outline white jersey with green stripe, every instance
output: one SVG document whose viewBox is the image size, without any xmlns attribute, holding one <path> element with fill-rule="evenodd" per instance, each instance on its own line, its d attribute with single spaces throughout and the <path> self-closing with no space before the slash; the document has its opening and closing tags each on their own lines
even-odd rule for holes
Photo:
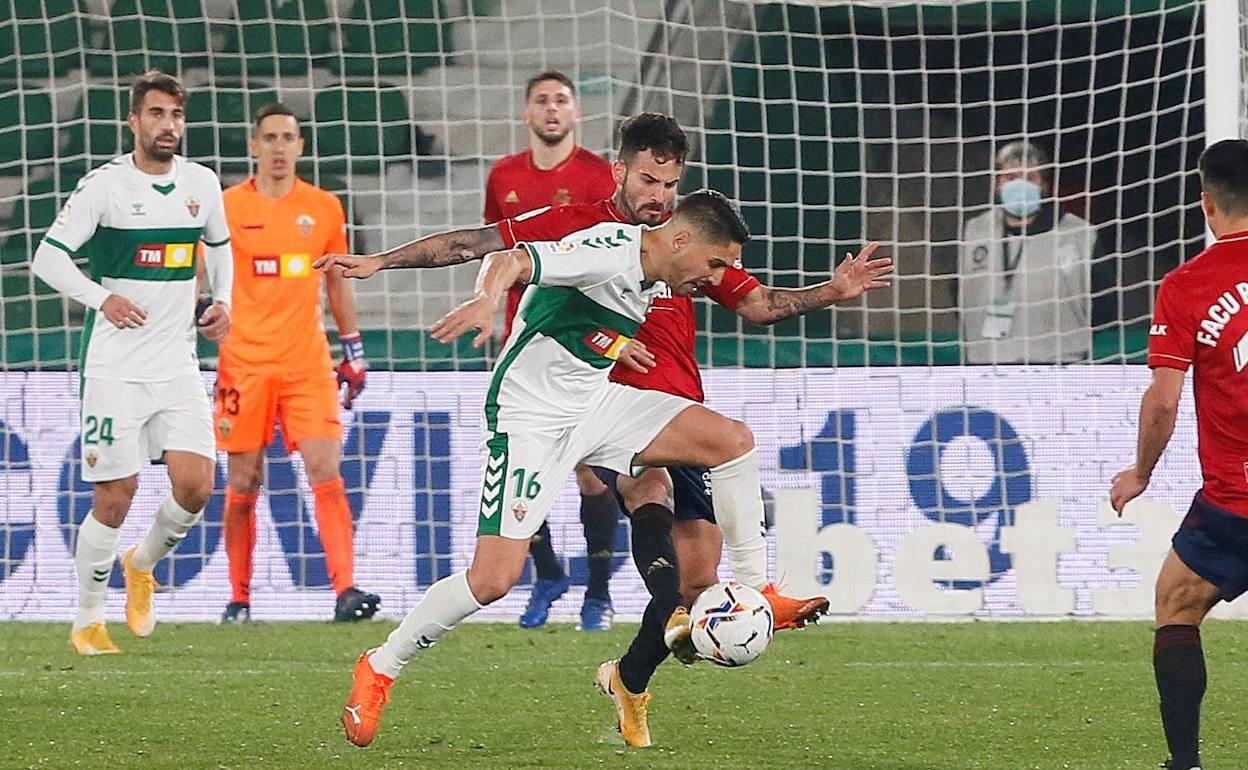
<svg viewBox="0 0 1248 770">
<path fill-rule="evenodd" d="M 652 298 L 665 291 L 665 283 L 646 283 L 641 264 L 641 227 L 613 222 L 597 225 L 569 235 L 559 242 L 523 243 L 533 260 L 533 271 L 508 339 L 492 377 L 485 405 L 486 429 L 493 434 L 524 429 L 557 430 L 575 425 L 592 409 L 608 383 L 609 372 L 625 344 L 630 341 L 645 318 Z"/>
<path fill-rule="evenodd" d="M 171 173 L 158 177 L 141 171 L 129 154 L 113 159 L 84 176 L 47 233 L 44 242 L 69 253 L 87 256 L 89 274 L 109 291 L 136 303 L 148 314 L 144 325 L 134 329 L 118 329 L 88 309 L 83 330 L 81 368 L 84 377 L 143 382 L 163 382 L 198 372 L 195 319 L 197 242 L 217 246 L 229 241 L 219 178 L 211 169 L 175 155 Z"/>
</svg>

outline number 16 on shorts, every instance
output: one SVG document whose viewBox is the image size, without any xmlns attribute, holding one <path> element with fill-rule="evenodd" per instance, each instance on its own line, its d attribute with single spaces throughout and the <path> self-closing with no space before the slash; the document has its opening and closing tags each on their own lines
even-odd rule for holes
<svg viewBox="0 0 1248 770">
<path fill-rule="evenodd" d="M 548 475 L 543 459 L 549 464 L 551 457 L 545 442 L 526 440 L 515 441 L 505 434 L 496 434 L 487 440 L 483 454 L 483 467 L 478 529 L 478 535 L 496 535 L 516 539 L 527 539 L 535 533 L 545 519 L 553 500 L 549 490 L 544 489 L 543 481 Z"/>
</svg>

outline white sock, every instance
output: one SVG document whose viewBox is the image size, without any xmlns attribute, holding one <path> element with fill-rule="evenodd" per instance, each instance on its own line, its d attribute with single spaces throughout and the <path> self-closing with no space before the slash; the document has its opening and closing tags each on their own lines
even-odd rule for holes
<svg viewBox="0 0 1248 770">
<path fill-rule="evenodd" d="M 135 569 L 147 572 L 153 569 L 157 562 L 176 547 L 203 514 L 202 510 L 194 513 L 184 510 L 170 493 L 159 505 L 153 522 L 142 542 L 138 545 L 131 562 Z"/>
<path fill-rule="evenodd" d="M 759 469 L 756 451 L 752 449 L 745 455 L 710 469 L 710 476 L 714 514 L 723 534 L 730 562 L 736 579 L 747 586 L 760 590 L 767 584 L 767 574 L 764 507 L 761 493 Z"/>
<path fill-rule="evenodd" d="M 94 517 L 93 511 L 88 513 L 78 530 L 75 552 L 75 561 L 78 584 L 78 607 L 73 629 L 78 630 L 104 621 L 104 605 L 107 593 L 108 582 L 120 537 L 120 529 L 107 526 Z"/>
<path fill-rule="evenodd" d="M 371 654 L 369 661 L 374 671 L 393 678 L 398 676 L 405 664 L 419 651 L 430 647 L 456 625 L 482 607 L 469 588 L 466 572 L 461 572 L 438 581 L 429 588 L 424 597 L 408 614 L 403 621 L 389 636 L 385 643 Z"/>
</svg>

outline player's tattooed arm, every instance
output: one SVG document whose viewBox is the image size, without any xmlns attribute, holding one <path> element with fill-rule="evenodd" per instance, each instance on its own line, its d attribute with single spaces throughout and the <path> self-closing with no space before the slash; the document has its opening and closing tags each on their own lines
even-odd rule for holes
<svg viewBox="0 0 1248 770">
<path fill-rule="evenodd" d="M 459 264 L 481 258 L 490 252 L 505 249 L 505 244 L 497 226 L 489 226 L 438 233 L 415 240 L 382 253 L 364 256 L 331 254 L 323 256 L 314 263 L 315 268 L 326 269 L 336 266 L 343 268 L 342 276 L 350 278 L 366 278 L 383 269 L 410 268 L 434 268 Z"/>
<path fill-rule="evenodd" d="M 382 269 L 439 267 L 458 264 L 482 258 L 488 253 L 505 249 L 505 244 L 497 226 L 489 226 L 451 231 L 428 236 L 398 247 L 380 255 L 383 261 Z"/>
<path fill-rule="evenodd" d="M 847 254 L 845 260 L 835 269 L 832 280 L 799 289 L 786 289 L 764 286 L 759 286 L 750 291 L 736 307 L 736 312 L 747 320 L 760 325 L 766 325 L 855 298 L 870 290 L 887 287 L 889 283 L 884 278 L 892 272 L 892 260 L 886 257 L 872 258 L 879 243 L 871 242 L 857 255 Z"/>
<path fill-rule="evenodd" d="M 759 304 L 764 308 L 765 315 L 759 322 L 765 324 L 769 324 L 818 309 L 824 308 L 837 301 L 830 281 L 799 289 L 788 289 L 760 286 L 756 290 L 761 292 Z"/>
</svg>

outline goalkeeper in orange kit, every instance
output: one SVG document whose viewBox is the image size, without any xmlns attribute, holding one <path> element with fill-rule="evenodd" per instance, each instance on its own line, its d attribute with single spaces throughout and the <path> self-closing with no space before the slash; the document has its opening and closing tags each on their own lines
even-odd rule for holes
<svg viewBox="0 0 1248 770">
<path fill-rule="evenodd" d="M 311 263 L 323 254 L 347 250 L 344 208 L 335 196 L 297 178 L 295 166 L 303 150 L 299 121 L 285 105 L 271 104 L 258 111 L 249 148 L 256 161 L 256 175 L 224 192 L 225 212 L 234 245 L 236 279 L 234 291 L 234 328 L 222 345 L 215 394 L 215 428 L 218 447 L 228 453 L 225 534 L 232 594 L 221 621 L 242 623 L 250 620 L 250 584 L 256 532 L 255 505 L 262 478 L 265 448 L 273 440 L 275 425 L 280 423 L 287 451 L 299 449 L 315 500 L 315 514 L 331 583 L 337 596 L 334 620 L 369 619 L 377 610 L 381 598 L 354 586 L 352 516 L 340 470 L 342 433 L 338 400 L 341 387 L 346 408 L 364 388 L 366 367 L 352 290 L 338 271 L 325 273 L 326 293 L 344 351 L 344 359 L 335 369 L 322 322 L 321 275 Z"/>
</svg>

